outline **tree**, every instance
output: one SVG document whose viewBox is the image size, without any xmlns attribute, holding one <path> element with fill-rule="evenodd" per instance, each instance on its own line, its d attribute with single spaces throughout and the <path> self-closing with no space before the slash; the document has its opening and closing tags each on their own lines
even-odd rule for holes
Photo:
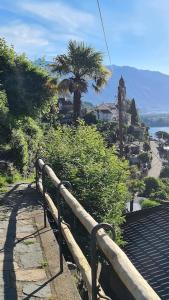
<svg viewBox="0 0 169 300">
<path fill-rule="evenodd" d="M 137 125 L 139 120 L 138 116 L 138 112 L 137 111 L 135 102 L 134 97 L 131 101 L 130 111 L 131 115 L 131 124 L 133 125 Z"/>
<path fill-rule="evenodd" d="M 36 117 L 39 112 L 44 110 L 56 91 L 56 87 L 55 80 L 48 75 L 47 71 L 35 65 L 27 59 L 25 55 L 19 55 L 14 51 L 13 47 L 8 46 L 5 41 L 6 40 L 0 38 L 0 82 L 6 94 L 7 98 L 7 103 L 9 111 L 12 115 L 17 117 L 24 116 L 31 116 Z"/>
<path fill-rule="evenodd" d="M 148 153 L 147 152 L 143 152 L 138 155 L 140 156 L 138 156 L 141 163 L 146 164 L 144 163 L 149 163 L 150 162 L 150 158 Z"/>
<path fill-rule="evenodd" d="M 66 77 L 59 83 L 58 87 L 61 92 L 68 92 L 73 93 L 73 101 L 74 119 L 75 123 L 80 116 L 81 104 L 81 100 L 82 94 L 88 91 L 89 80 L 92 80 L 92 86 L 96 92 L 99 92 L 101 88 L 105 85 L 108 79 L 111 74 L 109 70 L 102 65 L 103 57 L 101 53 L 96 51 L 92 48 L 87 46 L 82 42 L 70 41 L 68 45 L 68 49 L 67 54 L 58 55 L 51 66 L 53 72 L 56 72 L 60 75 Z"/>
<path fill-rule="evenodd" d="M 10 131 L 9 126 L 9 110 L 8 105 L 7 98 L 6 94 L 4 90 L 1 90 L 0 93 L 0 133 L 1 139 L 0 143 L 2 143 L 2 144 L 7 142 L 9 138 Z"/>
<path fill-rule="evenodd" d="M 143 145 L 143 149 L 146 153 L 147 152 L 151 150 L 150 143 L 147 141 L 145 141 Z"/>
<path fill-rule="evenodd" d="M 145 187 L 144 194 L 146 196 L 150 196 L 151 193 L 156 192 L 159 188 L 159 182 L 156 178 L 152 177 L 146 177 L 144 180 Z"/>
<path fill-rule="evenodd" d="M 160 177 L 163 178 L 169 178 L 169 166 L 165 166 L 167 167 L 163 167 L 162 171 L 161 169 Z"/>
</svg>

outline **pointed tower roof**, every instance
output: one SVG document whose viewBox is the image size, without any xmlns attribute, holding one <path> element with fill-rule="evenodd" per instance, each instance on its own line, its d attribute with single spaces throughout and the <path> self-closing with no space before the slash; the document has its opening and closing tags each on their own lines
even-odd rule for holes
<svg viewBox="0 0 169 300">
<path fill-rule="evenodd" d="M 124 87 L 125 86 L 125 82 L 121 74 L 121 77 L 119 81 L 119 86 Z"/>
</svg>

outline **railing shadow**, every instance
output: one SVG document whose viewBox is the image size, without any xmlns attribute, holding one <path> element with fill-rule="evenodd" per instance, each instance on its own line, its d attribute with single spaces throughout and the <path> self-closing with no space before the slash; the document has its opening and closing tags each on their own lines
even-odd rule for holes
<svg viewBox="0 0 169 300">
<path fill-rule="evenodd" d="M 60 271 L 52 277 L 41 285 L 36 289 L 28 295 L 29 294 L 23 293 L 27 296 L 26 297 L 22 299 L 27 300 L 29 299 L 33 296 L 37 296 L 35 294 L 43 288 L 48 284 L 51 282 L 57 277 L 61 274 L 63 273 Z"/>
<path fill-rule="evenodd" d="M 21 208 L 25 208 L 31 205 L 32 207 L 38 205 L 35 203 L 31 203 L 26 202 L 26 200 L 25 196 L 28 188 L 25 190 L 21 190 L 17 191 L 18 187 L 23 184 L 21 183 L 16 185 L 8 192 L 1 198 L 1 202 L 6 213 L 10 213 L 5 241 L 4 246 L 1 250 L 0 248 L 0 253 L 4 253 L 3 264 L 3 270 L 4 292 L 4 300 L 14 300 L 18 299 L 17 289 L 16 282 L 15 266 L 14 261 L 14 248 L 17 242 L 19 241 L 16 241 L 16 236 L 17 220 L 18 210 Z"/>
</svg>

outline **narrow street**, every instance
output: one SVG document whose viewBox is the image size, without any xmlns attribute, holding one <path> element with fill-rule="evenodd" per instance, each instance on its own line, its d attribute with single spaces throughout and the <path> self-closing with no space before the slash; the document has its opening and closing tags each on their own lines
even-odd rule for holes
<svg viewBox="0 0 169 300">
<path fill-rule="evenodd" d="M 152 158 L 151 167 L 149 171 L 147 176 L 157 178 L 159 177 L 162 167 L 162 161 L 159 155 L 158 149 L 158 145 L 157 142 L 153 141 L 150 141 L 150 143 L 152 154 Z M 134 202 L 133 205 L 133 211 L 136 211 L 141 209 L 140 201 L 144 199 L 145 198 L 141 197 L 135 196 Z M 128 202 L 127 204 L 127 208 L 130 212 L 130 202 Z"/>
<path fill-rule="evenodd" d="M 151 168 L 148 172 L 148 176 L 151 177 L 158 178 L 160 174 L 162 167 L 162 161 L 159 155 L 159 153 L 157 148 L 158 146 L 157 142 L 153 141 L 150 141 L 150 143 L 152 154 L 152 159 Z"/>
</svg>

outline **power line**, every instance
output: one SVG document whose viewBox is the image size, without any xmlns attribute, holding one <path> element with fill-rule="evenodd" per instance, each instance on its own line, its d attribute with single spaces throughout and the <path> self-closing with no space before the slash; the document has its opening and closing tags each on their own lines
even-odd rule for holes
<svg viewBox="0 0 169 300">
<path fill-rule="evenodd" d="M 102 27 L 104 38 L 105 42 L 108 55 L 110 64 L 111 66 L 111 59 L 109 49 L 107 40 L 106 36 L 105 27 L 104 29 L 104 24 L 101 11 L 99 0 L 97 0 L 98 9 L 99 11 L 100 19 Z"/>
</svg>

